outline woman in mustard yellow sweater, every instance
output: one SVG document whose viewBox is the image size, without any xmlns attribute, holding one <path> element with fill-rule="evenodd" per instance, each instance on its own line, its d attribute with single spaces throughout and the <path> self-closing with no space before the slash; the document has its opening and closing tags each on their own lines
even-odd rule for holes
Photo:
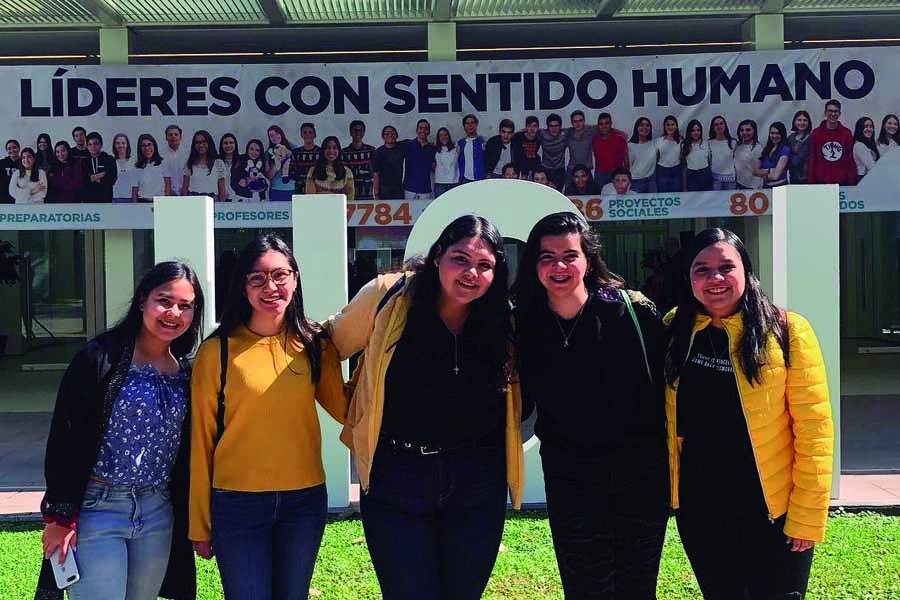
<svg viewBox="0 0 900 600">
<path fill-rule="evenodd" d="M 288 246 L 275 235 L 265 235 L 248 244 L 239 254 L 220 327 L 199 348 L 193 373 L 190 520 L 189 534 L 199 555 L 209 560 L 215 553 L 227 600 L 305 600 L 325 525 L 327 501 L 316 400 L 340 423 L 345 419 L 347 408 L 337 351 L 318 324 L 304 317 L 298 266 Z"/>
<path fill-rule="evenodd" d="M 808 321 L 796 313 L 778 310 L 762 292 L 743 242 L 729 230 L 711 229 L 699 233 L 686 253 L 684 269 L 691 286 L 684 286 L 677 309 L 668 315 L 670 340 L 666 364 L 668 429 L 673 505 L 682 542 L 705 600 L 801 600 L 806 591 L 814 544 L 824 540 L 832 472 L 833 428 L 825 368 L 818 342 Z"/>
</svg>

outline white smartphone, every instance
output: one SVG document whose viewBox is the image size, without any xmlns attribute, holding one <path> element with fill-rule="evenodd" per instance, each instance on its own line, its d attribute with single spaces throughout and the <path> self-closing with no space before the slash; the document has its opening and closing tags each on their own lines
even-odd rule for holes
<svg viewBox="0 0 900 600">
<path fill-rule="evenodd" d="M 58 555 L 61 547 L 57 547 L 51 555 L 49 559 L 51 563 L 57 586 L 60 589 L 64 589 L 78 581 L 80 577 L 75 557 L 75 548 L 70 546 L 63 563 L 61 565 L 58 559 Z"/>
</svg>

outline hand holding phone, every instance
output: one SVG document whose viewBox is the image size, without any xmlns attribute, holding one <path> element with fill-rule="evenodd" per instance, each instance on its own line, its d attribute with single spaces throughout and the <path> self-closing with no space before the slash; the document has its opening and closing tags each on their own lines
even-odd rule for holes
<svg viewBox="0 0 900 600">
<path fill-rule="evenodd" d="M 49 557 L 56 582 L 58 588 L 62 590 L 70 586 L 80 580 L 80 574 L 78 570 L 75 555 L 75 547 L 70 547 L 68 552 L 63 557 L 60 553 L 60 547 L 57 547 Z"/>
</svg>

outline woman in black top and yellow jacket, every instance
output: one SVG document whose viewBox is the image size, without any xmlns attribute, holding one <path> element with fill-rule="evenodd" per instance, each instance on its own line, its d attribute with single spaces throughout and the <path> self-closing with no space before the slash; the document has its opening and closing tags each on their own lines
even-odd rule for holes
<svg viewBox="0 0 900 600">
<path fill-rule="evenodd" d="M 665 421 L 662 387 L 663 327 L 653 304 L 641 295 L 625 291 L 622 279 L 610 272 L 601 258 L 598 240 L 580 216 L 566 211 L 541 218 L 529 235 L 513 289 L 519 366 L 525 403 L 537 405 L 535 433 L 539 437 L 549 522 L 566 599 L 655 600 L 656 584 L 668 513 L 669 491 L 666 466 Z"/>
<path fill-rule="evenodd" d="M 330 320 L 333 339 L 343 358 L 366 349 L 342 438 L 353 450 L 362 485 L 361 513 L 368 546 L 385 600 L 477 600 L 485 589 L 495 561 L 504 526 L 507 488 L 516 507 L 520 504 L 523 460 L 517 386 L 511 382 L 510 330 L 506 262 L 501 235 L 485 218 L 468 215 L 456 219 L 444 230 L 424 260 L 418 259 L 406 275 L 381 276 L 364 287 L 348 306 Z"/>
</svg>

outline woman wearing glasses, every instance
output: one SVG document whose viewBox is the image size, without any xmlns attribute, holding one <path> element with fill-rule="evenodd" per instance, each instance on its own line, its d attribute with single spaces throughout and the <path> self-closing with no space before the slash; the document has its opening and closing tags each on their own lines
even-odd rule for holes
<svg viewBox="0 0 900 600">
<path fill-rule="evenodd" d="M 306 598 L 326 520 L 327 502 L 316 399 L 336 421 L 343 422 L 347 411 L 338 352 L 317 323 L 305 317 L 298 266 L 288 246 L 275 235 L 264 235 L 249 243 L 239 254 L 219 327 L 201 346 L 196 357 L 193 380 L 190 527 L 189 535 L 198 554 L 209 560 L 215 553 L 227 600 L 261 600 Z"/>
</svg>

